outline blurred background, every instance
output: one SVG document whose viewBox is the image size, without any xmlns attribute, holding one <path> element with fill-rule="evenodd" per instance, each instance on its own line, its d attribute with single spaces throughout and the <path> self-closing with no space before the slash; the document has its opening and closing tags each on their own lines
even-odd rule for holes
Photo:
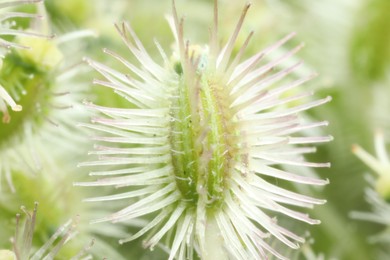
<svg viewBox="0 0 390 260">
<path fill-rule="evenodd" d="M 390 0 L 326 0 L 322 1 L 304 0 L 289 1 L 281 0 L 252 0 L 252 5 L 238 41 L 242 43 L 249 32 L 253 30 L 255 34 L 248 48 L 247 58 L 291 32 L 296 32 L 297 36 L 278 51 L 285 52 L 304 41 L 306 47 L 294 57 L 305 61 L 304 66 L 295 73 L 302 75 L 318 72 L 320 76 L 301 87 L 316 91 L 314 99 L 330 95 L 334 98 L 330 103 L 312 110 L 306 115 L 310 118 L 329 121 L 329 126 L 321 131 L 334 136 L 334 141 L 318 146 L 318 153 L 308 156 L 311 161 L 331 162 L 332 168 L 309 172 L 329 180 L 330 184 L 320 189 L 293 186 L 289 187 L 303 193 L 328 200 L 327 204 L 309 210 L 309 214 L 323 222 L 319 226 L 309 226 L 294 222 L 290 228 L 302 235 L 306 229 L 312 238 L 309 246 L 315 255 L 312 259 L 390 259 L 390 242 L 383 239 L 375 242 L 371 238 L 388 231 L 390 227 L 351 218 L 351 211 L 372 211 L 372 205 L 365 200 L 365 191 L 371 187 L 364 176 L 374 174 L 351 151 L 352 144 L 358 144 L 374 155 L 374 132 L 381 128 L 387 141 L 390 136 Z M 72 117 L 75 123 L 64 130 L 65 139 L 54 142 L 49 138 L 55 138 L 56 132 L 45 135 L 39 132 L 39 151 L 41 160 L 40 169 L 33 174 L 24 174 L 23 167 L 13 170 L 12 177 L 16 192 L 12 191 L 3 179 L 0 200 L 0 249 L 10 249 L 9 238 L 14 234 L 15 216 L 22 204 L 31 209 L 34 201 L 39 201 L 36 235 L 33 242 L 37 247 L 50 237 L 56 228 L 68 219 L 80 214 L 80 235 L 76 237 L 58 259 L 66 259 L 80 244 L 87 243 L 93 236 L 97 241 L 90 252 L 98 259 L 105 255 L 109 259 L 166 259 L 167 255 L 159 248 L 152 252 L 142 250 L 141 240 L 120 246 L 116 240 L 138 229 L 142 222 L 124 226 L 101 224 L 89 225 L 88 220 L 103 215 L 111 209 L 81 202 L 83 198 L 94 196 L 94 189 L 83 189 L 72 186 L 72 182 L 86 180 L 87 169 L 75 167 L 80 162 L 88 160 L 87 153 L 92 145 L 83 129 L 74 126 L 78 123 L 88 121 L 88 114 L 81 112 Z M 171 53 L 173 37 L 164 16 L 171 13 L 171 0 L 94 0 L 46 0 L 45 4 L 49 19 L 49 31 L 58 36 L 81 30 L 91 30 L 90 35 L 57 45 L 66 59 L 52 75 L 54 83 L 68 86 L 72 102 L 81 104 L 82 99 L 93 100 L 102 105 L 121 107 L 127 106 L 127 101 L 108 90 L 91 84 L 93 78 L 99 77 L 88 68 L 78 64 L 86 56 L 114 67 L 119 65 L 102 52 L 102 48 L 110 48 L 129 60 L 133 59 L 113 27 L 116 22 L 129 21 L 151 56 L 160 57 L 152 39 L 157 39 L 167 53 Z M 185 36 L 191 43 L 206 44 L 208 40 L 208 29 L 212 21 L 213 0 L 177 0 L 177 9 L 180 15 L 185 15 Z M 220 14 L 220 40 L 225 43 L 233 30 L 246 0 L 219 0 Z M 62 81 L 63 72 L 76 66 L 76 72 L 71 72 L 69 78 Z M 7 153 L 0 136 L 0 152 L 3 157 Z M 59 141 L 63 151 L 53 153 Z M 298 256 L 297 259 L 308 259 L 308 254 Z M 390 221 L 390 211 L 387 216 Z"/>
</svg>

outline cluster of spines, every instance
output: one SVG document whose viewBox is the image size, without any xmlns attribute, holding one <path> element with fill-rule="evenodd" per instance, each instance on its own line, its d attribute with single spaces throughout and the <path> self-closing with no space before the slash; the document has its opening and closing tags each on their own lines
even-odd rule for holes
<svg viewBox="0 0 390 260">
<path fill-rule="evenodd" d="M 111 51 L 104 50 L 121 62 L 135 74 L 138 79 L 118 72 L 100 63 L 88 60 L 90 64 L 108 80 L 94 80 L 98 84 L 111 88 L 138 108 L 132 109 L 103 108 L 89 103 L 89 107 L 104 114 L 109 118 L 94 118 L 86 127 L 111 135 L 92 137 L 98 141 L 139 146 L 152 154 L 158 145 L 169 144 L 166 160 L 154 162 L 154 155 L 147 158 L 131 157 L 136 148 L 98 147 L 99 160 L 80 164 L 90 166 L 121 166 L 121 170 L 103 170 L 90 175 L 107 176 L 97 181 L 76 184 L 86 186 L 146 186 L 141 189 L 104 197 L 88 199 L 92 201 L 113 200 L 143 196 L 140 200 L 124 209 L 97 221 L 126 221 L 157 211 L 161 213 L 135 235 L 121 241 L 130 241 L 141 236 L 154 228 L 161 227 L 156 233 L 151 232 L 151 238 L 146 240 L 145 246 L 153 247 L 176 223 L 178 229 L 173 240 L 170 259 L 180 252 L 179 248 L 192 248 L 183 237 L 191 237 L 199 246 L 199 252 L 204 252 L 206 222 L 214 219 L 228 248 L 228 253 L 240 260 L 261 255 L 265 257 L 267 251 L 282 259 L 286 259 L 263 240 L 269 233 L 291 248 L 297 248 L 304 240 L 278 224 L 262 210 L 278 212 L 293 218 L 312 224 L 320 223 L 301 213 L 290 209 L 280 204 L 305 207 L 326 202 L 291 192 L 266 182 L 261 176 L 269 176 L 295 182 L 314 185 L 323 185 L 329 182 L 295 174 L 273 167 L 278 164 L 314 167 L 329 167 L 329 163 L 310 163 L 303 159 L 303 154 L 316 151 L 313 147 L 295 146 L 330 141 L 330 136 L 294 137 L 297 132 L 327 125 L 327 121 L 303 124 L 296 114 L 328 102 L 330 97 L 300 105 L 291 106 L 291 102 L 302 99 L 313 94 L 305 93 L 285 98 L 280 95 L 310 80 L 315 74 L 275 88 L 274 84 L 300 67 L 300 62 L 290 67 L 271 74 L 280 64 L 298 51 L 301 45 L 262 66 L 258 66 L 265 56 L 295 35 L 291 34 L 242 63 L 241 59 L 251 37 L 251 32 L 231 63 L 232 51 L 248 9 L 249 5 L 245 7 L 234 32 L 224 48 L 219 49 L 217 37 L 218 27 L 217 7 L 215 3 L 215 14 L 210 43 L 210 53 L 205 74 L 199 68 L 199 56 L 191 52 L 190 44 L 183 40 L 183 20 L 178 18 L 174 6 L 173 19 L 168 19 L 177 40 L 181 64 L 176 63 L 173 69 L 175 78 L 151 59 L 131 28 L 125 24 L 117 27 L 124 41 L 141 65 L 142 70 Z M 195 210 L 188 208 L 186 193 L 175 185 L 193 181 L 173 172 L 187 166 L 198 163 L 197 182 L 193 187 L 198 196 Z M 221 167 L 223 175 L 216 176 L 222 181 L 221 195 L 217 198 L 224 204 L 212 212 L 205 210 L 211 197 L 205 187 L 215 188 L 212 174 L 201 176 Z M 149 130 L 168 131 L 167 136 L 157 137 L 135 131 L 138 122 L 142 122 L 141 126 Z M 154 113 L 148 114 L 149 109 L 155 109 L 162 113 L 159 123 L 155 122 Z M 176 145 L 181 148 L 183 138 L 193 138 L 187 148 L 174 149 Z M 214 122 L 211 126 L 219 129 L 210 129 L 206 123 L 210 118 L 206 113 L 212 113 Z M 183 162 L 182 156 L 195 152 L 196 158 Z M 213 161 L 221 158 L 228 153 L 227 160 L 212 165 Z M 192 134 L 181 131 L 188 126 L 192 126 Z M 180 167 L 174 165 L 169 158 L 175 156 Z M 119 157 L 123 148 L 128 152 L 125 158 Z M 139 118 L 134 116 L 135 110 L 142 114 Z M 113 157 L 103 156 L 108 151 Z M 284 106 L 284 111 L 274 108 Z M 226 98 L 221 105 L 221 96 Z"/>
<path fill-rule="evenodd" d="M 11 239 L 13 244 L 13 249 L 16 259 L 45 260 L 54 259 L 54 258 L 68 241 L 72 239 L 78 233 L 75 229 L 77 225 L 77 220 L 70 220 L 58 228 L 45 244 L 34 253 L 31 252 L 37 213 L 38 209 L 38 204 L 36 201 L 32 214 L 26 210 L 24 206 L 20 207 L 26 216 L 24 225 L 21 228 L 20 221 L 20 214 L 16 214 L 16 223 L 15 236 Z M 92 239 L 91 243 L 83 247 L 76 255 L 71 258 L 71 260 L 86 259 L 90 259 L 90 256 L 85 257 L 87 253 L 92 246 L 94 242 Z"/>
</svg>

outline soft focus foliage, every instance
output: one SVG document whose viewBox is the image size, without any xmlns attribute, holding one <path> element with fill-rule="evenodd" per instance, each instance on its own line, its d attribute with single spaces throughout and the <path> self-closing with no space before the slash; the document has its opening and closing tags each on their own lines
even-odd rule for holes
<svg viewBox="0 0 390 260">
<path fill-rule="evenodd" d="M 79 188 L 72 185 L 87 181 L 88 169 L 76 165 L 89 160 L 88 153 L 96 136 L 79 126 L 88 122 L 92 113 L 82 100 L 90 100 L 99 105 L 110 107 L 135 108 L 127 100 L 109 89 L 93 86 L 92 79 L 101 77 L 85 63 L 85 57 L 89 57 L 117 71 L 124 71 L 123 67 L 101 51 L 103 47 L 114 51 L 134 63 L 135 59 L 121 42 L 114 28 L 114 23 L 129 22 L 151 57 L 163 65 L 163 60 L 153 42 L 154 37 L 168 54 L 174 51 L 172 34 L 164 16 L 171 13 L 172 2 L 167 0 L 126 0 L 104 1 L 68 0 L 23 1 L 0 0 L 0 255 L 0 259 L 13 259 L 11 237 L 15 236 L 15 216 L 22 204 L 31 209 L 37 200 L 39 207 L 31 253 L 41 248 L 63 223 L 78 216 L 78 232 L 60 252 L 59 256 L 68 259 L 93 240 L 95 245 L 87 252 L 97 259 L 168 259 L 166 243 L 157 244 L 153 252 L 142 248 L 142 238 L 119 246 L 119 239 L 135 234 L 154 219 L 134 219 L 126 224 L 116 225 L 105 223 L 88 223 L 128 206 L 128 202 L 117 201 L 93 204 L 83 203 L 83 199 L 117 193 L 117 189 L 109 187 Z M 351 153 L 353 144 L 358 144 L 367 151 L 365 156 L 375 153 L 375 143 L 371 140 L 375 131 L 382 128 L 383 140 L 390 140 L 390 0 L 332 0 L 324 1 L 302 0 L 293 1 L 275 0 L 252 0 L 253 4 L 232 51 L 236 56 L 250 31 L 256 31 L 243 57 L 249 57 L 292 32 L 298 35 L 265 59 L 271 61 L 304 41 L 305 47 L 285 64 L 286 68 L 301 60 L 306 62 L 292 73 L 292 77 L 300 77 L 316 72 L 320 75 L 308 84 L 287 92 L 288 96 L 315 89 L 314 101 L 331 95 L 333 100 L 328 104 L 304 112 L 304 119 L 311 122 L 327 120 L 330 125 L 325 129 L 312 129 L 304 134 L 310 136 L 333 135 L 334 141 L 319 146 L 316 153 L 305 155 L 307 161 L 332 163 L 331 169 L 308 169 L 297 166 L 286 166 L 279 169 L 311 177 L 329 180 L 330 184 L 323 187 L 298 186 L 272 177 L 266 180 L 272 184 L 302 194 L 327 200 L 326 204 L 306 211 L 312 218 L 321 220 L 321 225 L 311 226 L 298 223 L 288 218 L 277 219 L 281 225 L 308 239 L 299 250 L 286 249 L 277 239 L 270 238 L 267 242 L 280 253 L 292 259 L 390 259 L 388 179 L 372 178 L 367 183 L 365 174 L 383 166 L 379 160 L 372 160 L 368 167 Z M 185 38 L 194 43 L 207 43 L 213 18 L 213 0 L 176 0 L 177 10 L 185 16 Z M 220 43 L 227 42 L 245 4 L 244 0 L 219 0 Z M 290 106 L 299 106 L 301 101 L 294 101 Z M 389 150 L 384 141 L 381 150 Z M 171 62 L 176 57 L 167 57 Z"/>
</svg>

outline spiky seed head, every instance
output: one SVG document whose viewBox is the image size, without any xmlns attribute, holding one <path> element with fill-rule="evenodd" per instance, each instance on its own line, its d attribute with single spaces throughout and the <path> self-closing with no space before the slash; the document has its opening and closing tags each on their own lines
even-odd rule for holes
<svg viewBox="0 0 390 260">
<path fill-rule="evenodd" d="M 218 257 L 240 259 L 265 259 L 269 253 L 281 259 L 287 259 L 267 242 L 267 237 L 272 236 L 291 248 L 298 248 L 304 239 L 278 224 L 276 217 L 281 214 L 311 224 L 319 224 L 319 220 L 311 219 L 308 215 L 287 207 L 311 207 L 326 201 L 291 192 L 266 181 L 268 177 L 311 185 L 324 185 L 329 182 L 281 170 L 276 165 L 290 165 L 306 167 L 330 167 L 329 163 L 306 162 L 302 155 L 315 151 L 311 144 L 331 141 L 331 136 L 305 136 L 298 133 L 329 124 L 325 122 L 303 122 L 300 113 L 330 101 L 330 97 L 318 100 L 295 102 L 309 97 L 313 93 L 286 94 L 312 78 L 315 74 L 286 83 L 280 81 L 290 75 L 300 66 L 301 62 L 280 70 L 280 65 L 298 51 L 302 44 L 276 58 L 264 62 L 266 57 L 295 35 L 291 34 L 246 60 L 242 59 L 252 33 L 234 56 L 233 49 L 250 5 L 245 6 L 232 35 L 224 47 L 219 47 L 218 32 L 218 6 L 215 0 L 214 20 L 208 47 L 191 44 L 185 40 L 183 19 L 179 19 L 173 2 L 173 16 L 168 19 L 176 40 L 176 53 L 171 58 L 157 45 L 165 64 L 161 65 L 151 57 L 128 23 L 115 25 L 124 42 L 138 62 L 133 63 L 116 53 L 107 49 L 103 50 L 130 70 L 122 72 L 96 61 L 87 59 L 88 63 L 105 78 L 93 80 L 95 84 L 110 88 L 129 101 L 129 108 L 117 108 L 100 106 L 86 101 L 86 107 L 98 113 L 90 122 L 82 125 L 94 131 L 93 138 L 97 143 L 92 154 L 97 156 L 97 160 L 81 163 L 80 166 L 94 166 L 100 169 L 89 174 L 100 179 L 90 182 L 78 183 L 74 185 L 91 187 L 110 186 L 117 187 L 119 192 L 113 195 L 87 199 L 94 202 L 128 200 L 128 206 L 110 215 L 94 221 L 129 222 L 153 213 L 153 218 L 139 232 L 120 241 L 125 243 L 147 235 L 143 244 L 146 248 L 154 248 L 165 237 L 170 250 L 169 259 L 193 259 L 195 251 L 201 258 Z"/>
</svg>

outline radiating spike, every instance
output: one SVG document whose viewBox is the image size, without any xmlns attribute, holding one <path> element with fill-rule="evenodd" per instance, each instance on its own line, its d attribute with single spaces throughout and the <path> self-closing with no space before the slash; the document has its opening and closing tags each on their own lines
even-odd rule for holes
<svg viewBox="0 0 390 260">
<path fill-rule="evenodd" d="M 235 30 L 229 40 L 225 47 L 222 50 L 218 57 L 217 62 L 217 68 L 219 72 L 221 72 L 225 70 L 231 55 L 234 45 L 236 41 L 242 25 L 246 16 L 247 12 L 252 4 L 248 3 L 247 3 L 244 8 L 242 12 L 241 16 L 236 26 Z"/>
</svg>

